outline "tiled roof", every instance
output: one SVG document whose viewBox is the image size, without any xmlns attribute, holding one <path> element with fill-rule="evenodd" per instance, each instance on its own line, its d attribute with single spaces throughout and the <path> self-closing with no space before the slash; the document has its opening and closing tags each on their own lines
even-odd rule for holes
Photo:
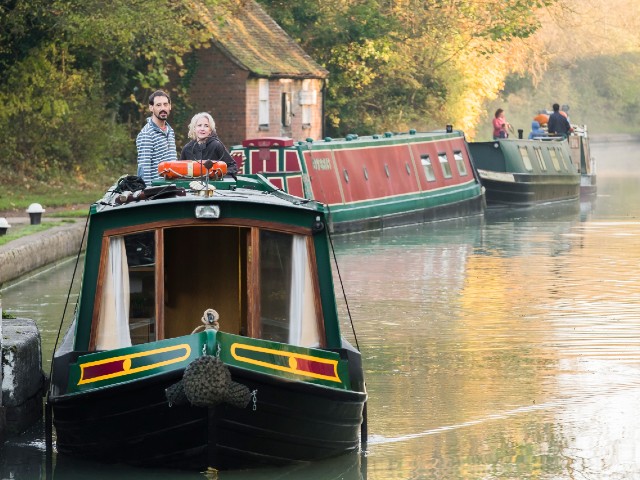
<svg viewBox="0 0 640 480">
<path fill-rule="evenodd" d="M 318 64 L 253 0 L 230 0 L 226 2 L 221 2 L 208 22 L 213 36 L 212 42 L 219 48 L 233 61 L 242 68 L 262 77 L 313 78 L 326 78 L 329 72 Z"/>
</svg>

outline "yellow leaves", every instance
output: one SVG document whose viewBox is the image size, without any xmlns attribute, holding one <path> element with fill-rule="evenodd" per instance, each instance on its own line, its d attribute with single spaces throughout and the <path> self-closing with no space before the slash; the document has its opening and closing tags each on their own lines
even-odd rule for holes
<svg viewBox="0 0 640 480">
<path fill-rule="evenodd" d="M 380 73 L 374 66 L 388 62 L 391 57 L 391 52 L 387 45 L 370 39 L 366 39 L 358 43 L 352 43 L 344 45 L 336 45 L 331 50 L 331 57 L 334 65 L 344 71 L 349 78 L 352 88 L 359 89 L 364 89 L 369 85 L 378 77 Z"/>
<path fill-rule="evenodd" d="M 535 36 L 536 48 L 545 52 L 553 59 L 568 62 L 584 57 L 596 55 L 607 55 L 640 50 L 640 4 L 635 0 L 564 0 L 542 12 L 542 28 Z"/>
</svg>

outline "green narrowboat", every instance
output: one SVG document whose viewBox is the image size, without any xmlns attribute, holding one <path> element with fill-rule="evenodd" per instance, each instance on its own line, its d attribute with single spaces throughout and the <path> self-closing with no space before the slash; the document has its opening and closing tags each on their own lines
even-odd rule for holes
<svg viewBox="0 0 640 480">
<path fill-rule="evenodd" d="M 90 208 L 82 284 L 74 319 L 54 356 L 46 409 L 54 427 L 58 455 L 115 463 L 198 470 L 243 468 L 291 464 L 337 456 L 359 448 L 366 394 L 360 352 L 341 336 L 331 266 L 329 233 L 324 208 L 319 203 L 283 193 L 259 175 L 244 175 L 234 179 L 162 179 L 143 189 L 137 177 L 124 177 Z"/>
<path fill-rule="evenodd" d="M 552 137 L 541 137 L 533 139 L 500 139 L 487 142 L 470 142 L 468 146 L 486 192 L 487 207 L 527 207 L 557 202 L 571 202 L 579 200 L 581 176 L 577 168 L 572 161 L 568 142 L 566 138 Z"/>
<path fill-rule="evenodd" d="M 368 136 L 348 135 L 344 138 L 298 141 L 288 138 L 261 138 L 247 139 L 240 145 L 232 147 L 230 152 L 244 173 L 264 175 L 269 181 L 282 190 L 297 196 L 315 200 L 326 205 L 330 230 L 337 233 L 372 230 L 381 228 L 478 215 L 482 215 L 485 206 L 484 194 L 470 157 L 463 132 L 448 129 L 439 131 L 427 132 L 386 133 Z"/>
</svg>

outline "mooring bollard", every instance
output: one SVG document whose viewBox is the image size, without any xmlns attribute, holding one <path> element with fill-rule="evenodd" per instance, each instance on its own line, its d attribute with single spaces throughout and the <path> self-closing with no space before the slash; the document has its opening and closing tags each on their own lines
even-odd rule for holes
<svg viewBox="0 0 640 480">
<path fill-rule="evenodd" d="M 26 211 L 30 217 L 30 221 L 31 225 L 36 225 L 40 224 L 41 220 L 42 213 L 46 211 L 41 205 L 37 203 L 32 203 Z"/>
<path fill-rule="evenodd" d="M 7 218 L 1 217 L 0 218 L 0 236 L 6 235 L 8 227 L 9 228 L 11 228 L 11 226 L 6 219 Z"/>
</svg>

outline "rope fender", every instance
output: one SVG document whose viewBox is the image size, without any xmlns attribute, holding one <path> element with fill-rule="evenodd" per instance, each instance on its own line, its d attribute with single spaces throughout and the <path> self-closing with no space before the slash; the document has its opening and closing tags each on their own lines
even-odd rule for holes
<svg viewBox="0 0 640 480">
<path fill-rule="evenodd" d="M 204 355 L 191 362 L 186 368 L 182 379 L 166 389 L 165 393 L 169 406 L 189 404 L 200 407 L 209 407 L 224 403 L 240 408 L 245 408 L 248 404 L 252 397 L 250 390 L 244 385 L 233 381 L 228 367 L 217 357 L 209 355 Z"/>
</svg>

